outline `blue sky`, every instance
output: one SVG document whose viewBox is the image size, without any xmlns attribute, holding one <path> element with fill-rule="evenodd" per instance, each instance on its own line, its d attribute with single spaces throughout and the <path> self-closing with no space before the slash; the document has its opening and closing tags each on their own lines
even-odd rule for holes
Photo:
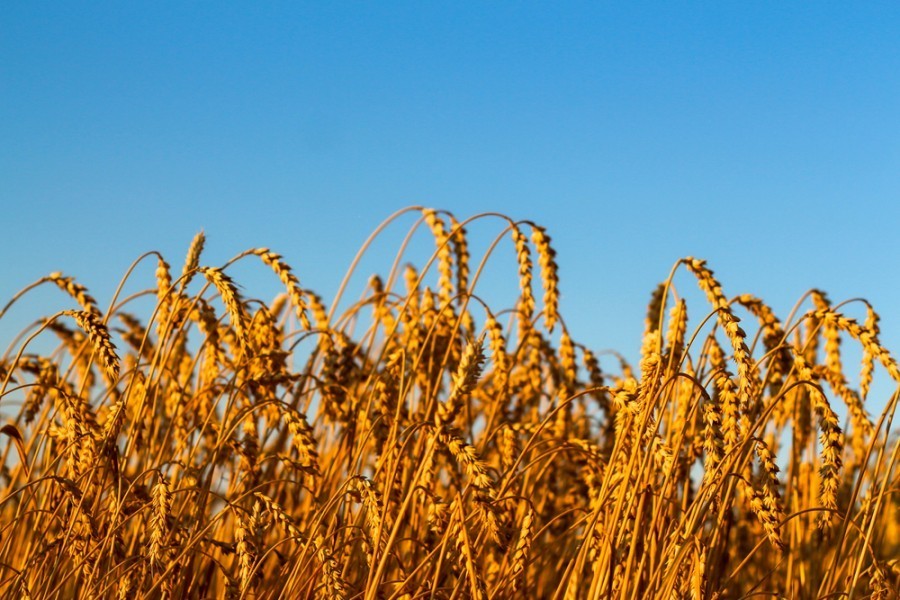
<svg viewBox="0 0 900 600">
<path fill-rule="evenodd" d="M 900 311 L 897 261 L 900 256 L 900 6 L 896 3 L 189 3 L 6 3 L 0 12 L 0 200 L 5 227 L 0 238 L 0 295 L 4 300 L 35 278 L 58 269 L 76 276 L 105 304 L 132 259 L 153 248 L 179 266 L 192 235 L 203 227 L 209 237 L 207 261 L 220 262 L 244 249 L 265 244 L 285 255 L 304 283 L 330 298 L 359 245 L 381 220 L 404 205 L 419 204 L 452 210 L 460 218 L 493 210 L 546 225 L 557 247 L 562 275 L 562 310 L 576 338 L 598 349 L 611 347 L 636 356 L 646 298 L 678 258 L 690 254 L 707 258 L 730 294 L 750 292 L 766 298 L 782 316 L 809 287 L 823 288 L 836 300 L 865 295 L 881 310 L 885 342 L 900 351 Z M 369 270 L 386 270 L 410 219 L 405 219 L 363 265 Z M 499 265 L 485 286 L 512 289 L 515 268 L 508 255 L 498 255 Z M 249 270 L 240 276 L 250 293 L 265 296 L 275 283 L 263 270 Z M 23 308 L 0 325 L 5 339 L 36 311 Z M 63 308 L 64 298 L 38 294 L 33 306 Z M 487 225 L 472 229 L 485 245 L 499 229 Z M 150 285 L 153 268 L 147 264 L 134 277 Z"/>
</svg>

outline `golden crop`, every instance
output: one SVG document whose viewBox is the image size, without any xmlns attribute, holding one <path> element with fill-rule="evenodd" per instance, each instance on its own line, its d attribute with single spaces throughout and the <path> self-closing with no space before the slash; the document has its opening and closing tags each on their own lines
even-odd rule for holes
<svg viewBox="0 0 900 600">
<path fill-rule="evenodd" d="M 601 370 L 599 355 L 576 341 L 559 312 L 558 269 L 549 234 L 537 225 L 486 214 L 518 260 L 518 298 L 511 307 L 488 307 L 476 293 L 481 266 L 472 271 L 464 224 L 443 212 L 418 208 L 421 226 L 433 235 L 437 249 L 421 270 L 396 264 L 383 278 L 373 275 L 360 300 L 339 314 L 308 289 L 281 256 L 265 248 L 247 250 L 223 266 L 203 266 L 203 234 L 194 239 L 180 275 L 156 252 L 141 258 L 157 263 L 149 290 L 112 300 L 106 312 L 76 280 L 55 272 L 20 291 L 0 312 L 0 318 L 39 285 L 52 284 L 69 296 L 72 306 L 23 330 L 0 359 L 0 406 L 7 418 L 0 475 L 0 589 L 7 598 L 351 598 L 363 600 L 489 598 L 897 598 L 900 573 L 900 480 L 895 469 L 900 443 L 890 432 L 898 394 L 879 399 L 885 410 L 870 414 L 865 403 L 876 365 L 900 384 L 898 365 L 879 340 L 877 313 L 865 302 L 832 305 L 824 293 L 812 290 L 800 305 L 809 307 L 782 321 L 758 297 L 726 295 L 704 260 L 684 258 L 650 298 L 637 370 L 618 358 Z M 270 303 L 244 297 L 228 272 L 234 261 L 254 261 L 280 280 L 285 292 Z M 709 304 L 689 307 L 673 285 L 675 276 L 698 285 Z M 855 344 L 862 357 L 861 377 L 848 377 L 841 344 Z"/>
</svg>

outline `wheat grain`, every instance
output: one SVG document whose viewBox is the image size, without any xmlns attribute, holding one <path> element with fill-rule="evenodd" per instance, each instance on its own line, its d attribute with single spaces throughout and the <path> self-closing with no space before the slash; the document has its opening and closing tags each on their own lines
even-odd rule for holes
<svg viewBox="0 0 900 600">
<path fill-rule="evenodd" d="M 302 289 L 300 287 L 298 278 L 294 274 L 288 264 L 283 261 L 281 255 L 272 252 L 267 248 L 257 248 L 252 252 L 261 259 L 263 263 L 270 267 L 279 278 L 286 289 L 292 304 L 296 311 L 297 317 L 304 330 L 311 330 L 311 325 L 307 313 L 307 308 Z"/>
<path fill-rule="evenodd" d="M 199 267 L 199 261 L 205 245 L 206 240 L 204 232 L 201 230 L 194 236 L 189 247 L 182 270 L 180 289 L 183 292 L 188 286 Z"/>
<path fill-rule="evenodd" d="M 246 325 L 246 314 L 241 297 L 232 279 L 219 269 L 214 267 L 201 267 L 200 271 L 217 289 L 228 312 L 239 343 L 243 347 L 247 346 Z"/>
<path fill-rule="evenodd" d="M 559 317 L 558 267 L 555 259 L 556 253 L 550 244 L 551 240 L 545 229 L 539 226 L 532 226 L 532 239 L 536 248 L 541 268 L 541 277 L 544 294 L 543 298 L 545 325 L 548 330 L 552 331 Z"/>
<path fill-rule="evenodd" d="M 164 545 L 168 532 L 168 520 L 171 513 L 171 493 L 166 478 L 162 474 L 153 489 L 150 522 L 150 542 L 148 553 L 151 563 L 157 566 L 163 566 L 168 559 L 168 552 Z"/>
<path fill-rule="evenodd" d="M 77 301 L 84 311 L 91 313 L 98 316 L 101 314 L 96 305 L 96 300 L 88 293 L 87 288 L 76 282 L 73 278 L 65 276 L 61 273 L 55 272 L 47 276 L 46 279 L 55 284 Z"/>
<path fill-rule="evenodd" d="M 95 352 L 99 356 L 104 367 L 106 376 L 110 382 L 114 382 L 118 379 L 119 369 L 119 359 L 116 353 L 116 349 L 112 342 L 107 328 L 95 313 L 87 311 L 62 311 L 64 315 L 71 316 L 88 336 Z"/>
<path fill-rule="evenodd" d="M 719 324 L 726 334 L 732 346 L 734 360 L 738 366 L 738 373 L 740 380 L 740 395 L 743 402 L 747 402 L 754 397 L 759 386 L 758 377 L 758 371 L 745 341 L 746 333 L 738 326 L 739 320 L 733 313 L 729 303 L 723 294 L 721 286 L 704 261 L 689 257 L 683 261 L 687 267 L 696 277 L 701 288 L 716 311 Z"/>
</svg>

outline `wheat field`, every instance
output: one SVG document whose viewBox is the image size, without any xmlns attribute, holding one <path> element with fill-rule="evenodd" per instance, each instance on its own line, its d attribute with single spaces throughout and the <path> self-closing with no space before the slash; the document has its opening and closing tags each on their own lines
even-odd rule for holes
<svg viewBox="0 0 900 600">
<path fill-rule="evenodd" d="M 99 304 L 80 280 L 55 272 L 20 290 L 0 311 L 0 319 L 38 287 L 57 288 L 67 309 L 40 319 L 6 342 L 0 364 L 3 459 L 0 483 L 0 586 L 4 598 L 328 598 L 339 599 L 585 598 L 897 598 L 900 581 L 900 477 L 896 468 L 900 441 L 892 426 L 898 394 L 868 400 L 875 375 L 900 384 L 900 367 L 879 339 L 879 314 L 862 299 L 835 305 L 823 291 L 811 290 L 790 315 L 780 316 L 755 295 L 727 295 L 704 260 L 683 257 L 650 295 L 638 364 L 582 345 L 559 313 L 559 275 L 552 240 L 542 226 L 486 214 L 461 222 L 447 212 L 413 207 L 393 215 L 382 227 L 408 220 L 419 233 L 434 237 L 434 252 L 411 265 L 395 260 L 338 310 L 302 284 L 303 273 L 272 250 L 255 247 L 216 267 L 204 263 L 204 235 L 197 234 L 180 269 L 155 251 L 140 257 L 124 279 L 143 290 Z M 470 257 L 466 226 L 488 220 L 515 261 L 506 266 L 516 297 L 508 306 L 488 306 L 478 294 L 478 280 L 491 253 Z M 269 272 L 284 291 L 269 303 L 255 298 L 228 274 L 237 262 Z M 707 301 L 688 303 L 687 284 Z"/>
</svg>

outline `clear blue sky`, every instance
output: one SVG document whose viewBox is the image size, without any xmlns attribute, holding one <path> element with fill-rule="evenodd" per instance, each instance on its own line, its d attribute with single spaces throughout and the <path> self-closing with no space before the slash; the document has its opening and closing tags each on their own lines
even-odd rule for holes
<svg viewBox="0 0 900 600">
<path fill-rule="evenodd" d="M 267 245 L 285 255 L 305 284 L 330 297 L 360 243 L 385 216 L 408 204 L 447 208 L 462 217 L 493 210 L 545 224 L 556 243 L 562 274 L 562 309 L 576 337 L 596 348 L 613 347 L 635 357 L 648 293 L 678 258 L 690 254 L 707 258 L 730 294 L 753 292 L 770 301 L 783 316 L 808 287 L 825 288 L 835 300 L 865 295 L 881 310 L 886 343 L 900 351 L 900 237 L 900 4 L 895 2 L 837 3 L 340 3 L 6 2 L 0 10 L 0 197 L 4 227 L 0 236 L 0 296 L 4 300 L 37 277 L 58 269 L 76 276 L 104 303 L 131 261 L 147 249 L 159 249 L 177 266 L 194 232 L 206 229 L 210 261 L 221 261 L 250 246 Z M 381 246 L 366 267 L 386 269 L 395 249 L 393 242 Z M 261 269 L 241 278 L 251 294 L 272 281 Z M 512 285 L 515 266 L 497 271 Z M 151 284 L 152 266 L 136 276 Z M 486 239 L 497 228 L 474 228 Z"/>
</svg>

